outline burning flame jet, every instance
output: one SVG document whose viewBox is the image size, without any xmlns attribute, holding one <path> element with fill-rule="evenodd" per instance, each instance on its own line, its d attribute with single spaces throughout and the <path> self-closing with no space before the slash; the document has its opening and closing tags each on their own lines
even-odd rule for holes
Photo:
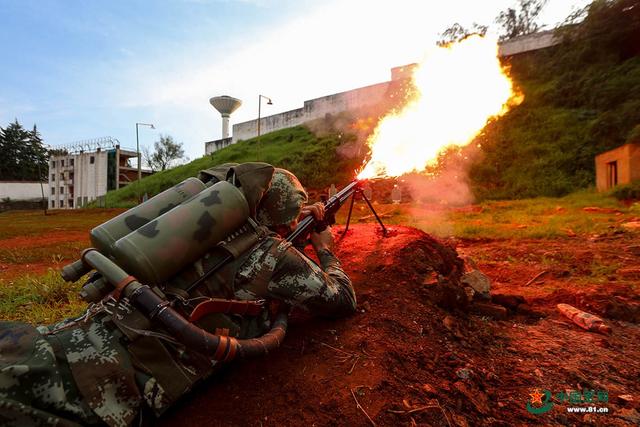
<svg viewBox="0 0 640 427">
<path fill-rule="evenodd" d="M 411 172 L 420 172 L 436 162 L 439 153 L 449 146 L 465 146 L 473 140 L 491 118 L 503 115 L 513 106 L 517 105 L 524 99 L 514 91 L 513 83 L 498 60 L 498 45 L 496 40 L 475 35 L 448 46 L 436 48 L 428 54 L 425 60 L 414 70 L 413 79 L 417 94 L 400 112 L 393 112 L 383 118 L 367 141 L 370 151 L 370 158 L 358 174 L 358 178 L 396 177 Z"/>
</svg>

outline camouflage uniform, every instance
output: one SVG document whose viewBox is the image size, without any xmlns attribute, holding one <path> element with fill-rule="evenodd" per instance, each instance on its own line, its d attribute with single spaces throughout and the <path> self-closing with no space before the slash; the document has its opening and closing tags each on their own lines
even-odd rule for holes
<svg viewBox="0 0 640 427">
<path fill-rule="evenodd" d="M 154 327 L 124 300 L 118 303 L 108 302 L 92 306 L 81 318 L 36 328 L 22 323 L 0 322 L 0 425 L 13 426 L 41 425 L 54 426 L 95 425 L 123 426 L 133 424 L 145 411 L 159 415 L 198 382 L 215 372 L 216 362 L 190 351 Z M 354 289 L 336 257 L 328 250 L 319 251 L 320 267 L 288 243 L 272 233 L 223 269 L 219 275 L 206 281 L 191 294 L 181 295 L 181 288 L 193 278 L 185 277 L 172 281 L 165 292 L 185 299 L 207 296 L 232 298 L 244 300 L 273 299 L 325 316 L 343 316 L 354 312 L 356 304 Z M 274 175 L 272 186 L 263 199 L 256 216 L 264 223 L 274 225 L 291 221 L 306 201 L 306 194 L 293 175 L 285 171 L 279 171 Z M 212 314 L 199 321 L 200 326 L 212 332 L 224 326 L 231 336 L 247 338 L 261 335 L 269 326 L 269 312 L 265 310 L 255 318 Z M 215 261 L 205 256 L 196 270 L 205 270 Z M 291 187 L 286 200 L 278 196 Z M 276 205 L 280 213 L 273 210 Z"/>
</svg>

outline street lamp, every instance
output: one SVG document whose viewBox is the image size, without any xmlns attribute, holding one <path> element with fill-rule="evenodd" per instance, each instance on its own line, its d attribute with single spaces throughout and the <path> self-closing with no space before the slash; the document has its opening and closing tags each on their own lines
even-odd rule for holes
<svg viewBox="0 0 640 427">
<path fill-rule="evenodd" d="M 268 97 L 260 94 L 259 97 L 258 115 L 257 132 L 257 139 L 258 151 L 257 160 L 260 160 L 260 141 L 261 111 L 261 102 L 262 98 L 264 98 L 268 100 L 267 105 L 273 105 L 271 98 Z"/>
<path fill-rule="evenodd" d="M 147 126 L 151 128 L 151 129 L 155 129 L 155 126 L 152 124 L 140 123 L 136 123 L 136 135 L 137 159 L 138 179 L 138 183 L 141 179 L 141 155 L 139 147 L 139 126 Z"/>
</svg>

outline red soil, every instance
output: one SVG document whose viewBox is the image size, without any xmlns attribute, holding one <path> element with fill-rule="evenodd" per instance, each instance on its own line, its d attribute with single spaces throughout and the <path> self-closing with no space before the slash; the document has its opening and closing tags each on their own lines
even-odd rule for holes
<svg viewBox="0 0 640 427">
<path fill-rule="evenodd" d="M 628 241 L 585 242 L 573 239 L 562 242 L 459 242 L 461 252 L 491 260 L 478 267 L 494 281 L 492 292 L 525 295 L 527 305 L 510 312 L 506 320 L 495 320 L 461 311 L 450 312 L 437 307 L 431 300 L 430 282 L 432 275 L 425 261 L 431 238 L 418 230 L 396 226 L 391 237 L 382 238 L 374 225 L 357 225 L 339 245 L 337 253 L 352 278 L 358 294 L 359 313 L 341 320 L 294 318 L 283 346 L 268 357 L 232 363 L 226 371 L 196 389 L 165 417 L 162 425 L 181 426 L 219 425 L 226 426 L 334 425 L 339 426 L 394 425 L 472 426 L 555 425 L 633 425 L 640 394 L 640 325 L 612 319 L 628 317 L 640 300 L 631 287 L 632 280 L 619 280 L 614 285 L 571 286 L 572 278 L 583 276 L 593 258 L 614 250 L 623 255 Z M 570 415 L 566 410 L 568 403 L 556 403 L 549 412 L 536 416 L 525 409 L 535 387 L 555 393 L 587 390 L 608 391 L 608 402 L 594 405 L 608 408 L 609 414 Z M 557 302 L 566 302 L 604 316 L 614 332 L 609 336 L 583 331 L 556 311 Z M 538 251 L 567 255 L 567 273 L 557 268 L 525 288 L 524 283 L 543 269 L 542 261 L 525 261 Z M 541 280 L 566 285 L 559 291 L 543 290 Z M 637 264 L 638 255 L 627 254 L 629 259 Z"/>
</svg>

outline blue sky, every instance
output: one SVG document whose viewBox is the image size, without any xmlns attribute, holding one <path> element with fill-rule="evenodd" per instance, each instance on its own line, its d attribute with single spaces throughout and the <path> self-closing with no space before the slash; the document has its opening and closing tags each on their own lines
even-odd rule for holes
<svg viewBox="0 0 640 427">
<path fill-rule="evenodd" d="M 357 0 L 126 0 L 93 1 L 65 0 L 0 0 L 0 10 L 4 18 L 0 31 L 0 44 L 3 48 L 0 63 L 0 126 L 5 126 L 16 118 L 26 127 L 37 125 L 46 143 L 56 145 L 105 136 L 117 137 L 125 147 L 135 147 L 135 122 L 155 123 L 157 130 L 141 129 L 141 145 L 150 145 L 162 134 L 169 134 L 182 143 L 190 159 L 204 155 L 204 141 L 219 138 L 221 133 L 220 115 L 207 103 L 211 96 L 226 94 L 240 98 L 244 104 L 232 117 L 232 123 L 257 117 L 257 98 L 260 93 L 272 97 L 275 105 L 262 108 L 265 115 L 300 107 L 304 100 L 387 80 L 390 67 L 419 61 L 444 28 L 456 21 L 464 25 L 474 22 L 491 24 L 498 12 L 513 4 L 512 0 L 477 1 L 469 0 L 430 1 L 424 0 L 369 1 Z M 583 6 L 587 1 L 550 0 L 542 21 L 552 26 L 566 16 L 574 5 Z"/>
</svg>

